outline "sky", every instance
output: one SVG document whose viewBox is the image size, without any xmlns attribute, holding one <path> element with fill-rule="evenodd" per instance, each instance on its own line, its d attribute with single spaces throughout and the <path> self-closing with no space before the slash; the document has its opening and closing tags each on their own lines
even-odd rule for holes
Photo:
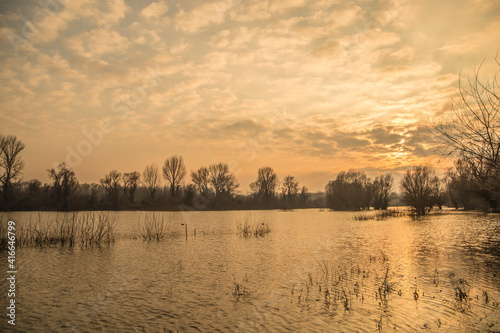
<svg viewBox="0 0 500 333">
<path fill-rule="evenodd" d="M 359 0 L 349 1 L 259 0 L 184 1 L 92 0 L 71 1 L 67 0 L 15 1 L 0 0 L 0 133 L 16 135 L 27 146 L 22 155 L 25 165 L 23 179 L 49 180 L 46 170 L 64 162 L 74 169 L 79 182 L 96 182 L 112 169 L 121 172 L 141 171 L 150 163 L 161 166 L 170 155 L 182 155 L 188 171 L 219 162 L 228 163 L 241 183 L 239 193 L 246 194 L 260 167 L 271 166 L 281 179 L 290 174 L 311 191 L 319 191 L 342 170 L 363 169 L 371 178 L 384 173 L 392 173 L 397 180 L 410 166 L 431 163 L 440 173 L 453 163 L 439 154 L 430 124 L 450 111 L 452 100 L 457 90 L 459 74 L 466 78 L 484 61 L 481 72 L 486 78 L 493 73 L 495 57 L 500 48 L 500 2 L 496 0 L 394 1 Z"/>
</svg>

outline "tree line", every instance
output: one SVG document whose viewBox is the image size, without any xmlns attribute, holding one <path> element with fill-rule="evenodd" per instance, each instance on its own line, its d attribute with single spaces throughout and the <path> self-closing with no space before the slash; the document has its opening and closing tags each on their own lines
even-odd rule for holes
<svg viewBox="0 0 500 333">
<path fill-rule="evenodd" d="M 262 209 L 329 208 L 333 210 L 352 211 L 370 209 L 386 209 L 397 196 L 393 191 L 394 178 L 389 174 L 379 176 L 372 181 L 363 171 L 353 170 L 340 172 L 337 177 L 325 186 L 325 196 L 312 198 L 306 186 L 301 186 L 294 176 L 288 175 L 280 181 L 274 169 L 270 167 L 263 167 L 258 170 L 256 180 L 250 184 L 248 195 L 241 195 L 238 191 L 240 184 L 227 163 L 216 163 L 190 172 L 190 184 L 184 185 L 188 173 L 182 156 L 174 155 L 167 158 L 161 168 L 154 163 L 146 166 L 142 173 L 135 171 L 123 173 L 113 170 L 103 176 L 98 183 L 80 184 L 74 171 L 64 163 L 47 170 L 51 182 L 43 184 L 38 178 L 21 182 L 21 176 L 24 165 L 20 155 L 26 146 L 14 136 L 0 136 L 0 181 L 2 193 L 0 204 L 1 210 L 113 210 L 136 209 L 197 210 L 216 209 Z M 406 172 L 400 184 L 401 203 L 412 206 L 418 217 L 427 214 L 433 206 L 442 206 L 447 200 L 455 204 L 456 183 L 453 174 L 457 171 L 450 170 L 446 178 L 439 179 L 432 168 L 428 166 L 416 166 Z M 457 166 L 464 162 L 457 160 Z M 467 210 L 471 207 L 463 205 Z"/>
<path fill-rule="evenodd" d="M 288 175 L 281 183 L 272 168 L 266 167 L 259 169 L 257 179 L 250 187 L 250 193 L 244 196 L 238 192 L 240 184 L 227 163 L 217 163 L 191 171 L 189 176 L 182 156 L 175 155 L 167 158 L 161 167 L 154 164 L 147 165 L 143 171 L 121 172 L 113 170 L 104 175 L 97 183 L 88 184 L 79 182 L 74 171 L 63 162 L 56 167 L 46 170 L 51 182 L 43 184 L 38 178 L 22 182 L 21 177 L 24 166 L 21 155 L 26 145 L 13 135 L 6 136 L 0 135 L 0 179 L 1 189 L 0 210 L 114 210 L 139 209 L 184 210 L 229 209 L 283 209 L 323 207 L 322 199 L 312 198 L 305 186 L 300 187 L 294 176 Z M 188 177 L 191 181 L 188 185 L 184 184 Z"/>
<path fill-rule="evenodd" d="M 162 209 L 185 210 L 222 209 L 287 209 L 317 207 L 327 207 L 334 210 L 387 209 L 394 194 L 393 190 L 393 177 L 389 174 L 380 176 L 371 181 L 363 171 L 351 170 L 342 172 L 325 186 L 326 198 L 312 197 L 306 186 L 301 186 L 294 176 L 288 175 L 281 182 L 272 167 L 259 168 L 257 178 L 250 186 L 250 194 L 242 195 L 237 191 L 240 184 L 227 164 L 219 163 L 190 172 L 191 183 L 183 185 L 188 173 L 182 157 L 175 155 L 166 159 L 161 169 L 155 164 L 147 165 L 142 174 L 137 171 L 121 173 L 113 169 L 95 184 L 79 184 L 74 171 L 63 163 L 47 171 L 52 183 L 43 184 L 38 180 L 20 181 L 24 164 L 20 156 L 26 145 L 12 135 L 0 136 L 0 210 L 86 210 L 109 209 Z M 455 158 L 454 167 L 448 169 L 444 177 L 440 180 L 431 166 L 414 166 L 405 173 L 399 187 L 401 202 L 412 207 L 415 217 L 426 215 L 435 206 L 441 207 L 445 202 L 457 208 L 498 212 L 500 207 L 500 99 L 498 69 L 492 81 L 480 79 L 480 65 L 473 77 L 465 80 L 460 77 L 457 96 L 453 101 L 450 116 L 432 126 L 441 144 L 441 154 Z M 162 178 L 167 184 L 162 186 Z"/>
</svg>

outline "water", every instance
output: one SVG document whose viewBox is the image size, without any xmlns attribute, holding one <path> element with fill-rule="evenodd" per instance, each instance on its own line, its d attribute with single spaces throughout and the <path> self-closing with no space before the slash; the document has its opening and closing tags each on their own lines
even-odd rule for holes
<svg viewBox="0 0 500 333">
<path fill-rule="evenodd" d="M 360 213 L 322 212 L 313 209 L 290 212 L 271 211 L 183 212 L 163 212 L 171 221 L 173 230 L 179 232 L 180 237 L 147 243 L 133 237 L 137 223 L 147 212 L 116 212 L 116 241 L 113 245 L 96 248 L 26 248 L 17 250 L 17 317 L 15 329 L 20 332 L 112 332 L 215 331 L 388 332 L 419 332 L 423 330 L 445 332 L 500 331 L 500 216 L 475 213 L 456 213 L 451 211 L 416 222 L 404 217 L 381 221 L 357 221 L 353 218 Z M 236 233 L 238 223 L 249 217 L 256 222 L 264 219 L 273 231 L 264 237 L 243 238 Z M 13 213 L 7 216 L 22 225 L 37 213 Z M 469 297 L 461 300 L 456 297 L 456 286 L 462 286 Z M 0 323 L 0 332 L 9 328 L 5 317 Z M 45 220 L 54 219 L 57 213 L 42 213 Z M 182 223 L 188 224 L 188 238 L 186 242 Z M 0 269 L 7 272 L 6 259 L 1 259 Z M 4 294 L 7 286 L 4 280 L 0 286 Z M 384 286 L 389 287 L 383 292 L 377 291 Z"/>
</svg>

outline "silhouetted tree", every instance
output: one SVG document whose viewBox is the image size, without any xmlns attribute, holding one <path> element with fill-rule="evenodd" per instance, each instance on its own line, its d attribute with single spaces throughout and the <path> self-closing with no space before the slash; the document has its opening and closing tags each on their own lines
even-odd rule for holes
<svg viewBox="0 0 500 333">
<path fill-rule="evenodd" d="M 212 187 L 215 194 L 216 201 L 220 199 L 230 197 L 235 194 L 235 192 L 239 185 L 234 175 L 229 169 L 228 164 L 218 163 L 219 164 L 210 165 L 208 171 L 209 169 L 209 183 Z"/>
<path fill-rule="evenodd" d="M 20 178 L 24 167 L 24 163 L 21 159 L 21 152 L 25 149 L 25 144 L 20 141 L 13 135 L 4 136 L 0 134 L 0 183 L 2 186 L 4 200 L 7 207 L 9 206 L 9 198 L 13 183 Z"/>
<path fill-rule="evenodd" d="M 445 189 L 446 187 L 446 181 L 445 179 L 441 180 L 437 176 L 434 183 L 433 195 L 432 200 L 434 205 L 435 205 L 440 209 L 442 209 L 442 207 L 445 203 L 447 199 L 447 194 Z"/>
<path fill-rule="evenodd" d="M 17 202 L 15 206 L 10 208 L 18 210 L 40 210 L 48 208 L 45 205 L 47 201 L 48 193 L 47 188 L 43 186 L 42 182 L 37 179 L 32 179 L 28 181 L 20 182 L 18 187 L 20 192 L 21 200 Z"/>
<path fill-rule="evenodd" d="M 140 180 L 140 176 L 139 172 L 135 171 L 134 172 L 128 173 L 124 173 L 123 176 L 123 188 L 125 196 L 127 197 L 130 203 L 134 203 L 134 200 L 135 192 L 138 186 Z"/>
<path fill-rule="evenodd" d="M 200 167 L 196 172 L 191 172 L 191 175 L 192 181 L 199 193 L 206 196 L 209 195 L 209 178 L 210 176 L 208 168 L 204 167 Z"/>
<path fill-rule="evenodd" d="M 148 190 L 149 192 L 151 201 L 154 201 L 155 194 L 157 190 L 160 185 L 160 176 L 159 171 L 157 166 L 153 163 L 153 164 L 146 166 L 145 170 L 143 172 L 143 182 Z"/>
<path fill-rule="evenodd" d="M 373 194 L 373 202 L 372 204 L 375 209 L 387 209 L 389 205 L 390 195 L 393 183 L 393 177 L 389 174 L 376 177 L 372 185 L 371 190 Z"/>
<path fill-rule="evenodd" d="M 309 192 L 308 194 L 308 190 L 306 186 L 302 186 L 298 199 L 299 203 L 299 207 L 305 207 L 308 200 L 309 200 L 310 194 Z"/>
<path fill-rule="evenodd" d="M 436 177 L 433 169 L 428 166 L 416 166 L 406 172 L 401 182 L 401 193 L 403 202 L 412 207 L 413 213 L 413 217 L 417 219 L 429 213 L 433 206 L 434 205 L 436 185 L 439 181 L 438 177 Z"/>
<path fill-rule="evenodd" d="M 261 200 L 264 204 L 269 205 L 275 196 L 275 192 L 279 183 L 277 175 L 271 167 L 263 167 L 258 170 L 257 180 L 250 184 L 250 188 L 254 195 Z"/>
<path fill-rule="evenodd" d="M 447 192 L 451 202 L 455 208 L 463 207 L 466 210 L 485 208 L 489 208 L 489 202 L 487 199 L 488 192 L 483 190 L 485 186 L 480 186 L 473 174 L 472 168 L 468 161 L 461 159 L 457 159 L 454 163 L 454 167 L 449 169 L 447 172 Z"/>
<path fill-rule="evenodd" d="M 283 200 L 284 200 L 287 207 L 285 208 L 292 208 L 295 206 L 299 190 L 299 183 L 295 180 L 293 176 L 289 175 L 284 178 L 284 179 L 281 185 L 281 192 Z"/>
<path fill-rule="evenodd" d="M 499 79 L 500 69 L 495 73 L 493 81 L 480 79 L 480 65 L 472 79 L 464 80 L 459 76 L 459 91 L 452 104 L 452 111 L 448 118 L 433 126 L 443 144 L 443 154 L 457 156 L 467 164 L 467 170 L 470 174 L 470 179 L 474 181 L 477 187 L 476 194 L 481 196 L 489 205 L 491 209 L 498 210 L 500 201 L 500 83 Z"/>
<path fill-rule="evenodd" d="M 370 191 L 369 187 L 371 185 L 364 172 L 354 170 L 350 170 L 347 172 L 342 172 L 338 174 L 335 181 L 330 181 L 325 188 L 327 197 L 327 206 L 332 209 L 337 210 L 357 210 L 370 208 Z"/>
<path fill-rule="evenodd" d="M 289 175 L 288 176 L 284 178 L 281 188 L 282 196 L 286 198 L 294 198 L 297 196 L 299 189 L 299 183 L 295 180 L 293 176 Z"/>
<path fill-rule="evenodd" d="M 174 198 L 179 190 L 181 181 L 185 177 L 186 173 L 186 169 L 183 160 L 182 156 L 175 155 L 168 158 L 165 162 L 163 169 L 163 174 L 165 179 L 170 183 L 170 188 L 171 194 Z"/>
<path fill-rule="evenodd" d="M 36 179 L 32 179 L 27 182 L 27 188 L 28 192 L 35 194 L 40 192 L 40 191 L 42 187 L 42 183 L 40 180 Z"/>
<path fill-rule="evenodd" d="M 196 194 L 196 187 L 192 184 L 190 184 L 183 188 L 183 196 L 182 203 L 185 205 L 190 207 L 193 203 L 194 198 Z"/>
<path fill-rule="evenodd" d="M 52 188 L 56 203 L 56 206 L 58 209 L 67 210 L 75 207 L 71 207 L 70 203 L 70 199 L 74 196 L 77 190 L 78 186 L 78 181 L 75 175 L 74 171 L 67 167 L 65 163 L 63 162 L 58 165 L 57 170 L 53 168 L 47 170 L 49 176 L 53 182 Z"/>
<path fill-rule="evenodd" d="M 98 201 L 100 194 L 105 189 L 100 185 L 95 183 L 89 184 L 84 183 L 79 186 L 79 191 L 82 197 L 81 208 L 85 210 L 93 210 L 98 209 Z"/>
<path fill-rule="evenodd" d="M 119 197 L 120 189 L 120 185 L 121 173 L 114 170 L 107 174 L 106 174 L 104 178 L 100 179 L 100 183 L 106 191 L 109 199 L 113 208 L 116 209 L 118 206 Z"/>
</svg>

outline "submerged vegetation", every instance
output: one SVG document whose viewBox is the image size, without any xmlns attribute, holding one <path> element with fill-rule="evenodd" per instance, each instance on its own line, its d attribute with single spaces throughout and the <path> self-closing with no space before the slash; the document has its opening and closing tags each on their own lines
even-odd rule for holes
<svg viewBox="0 0 500 333">
<path fill-rule="evenodd" d="M 366 307 L 366 302 L 376 306 L 380 309 L 380 319 L 375 319 L 376 325 L 376 330 L 381 332 L 386 325 L 397 330 L 397 327 L 386 314 L 388 306 L 393 302 L 400 304 L 399 299 L 405 299 L 417 302 L 426 302 L 435 298 L 434 294 L 439 294 L 449 302 L 454 304 L 456 312 L 467 313 L 471 310 L 471 302 L 475 301 L 483 308 L 490 310 L 492 315 L 498 312 L 499 304 L 493 301 L 486 290 L 476 289 L 476 295 L 472 296 L 472 287 L 466 279 L 457 278 L 453 272 L 448 274 L 449 280 L 443 281 L 439 280 L 439 273 L 436 268 L 430 279 L 433 283 L 425 286 L 426 290 L 422 286 L 418 287 L 416 277 L 414 287 L 409 290 L 404 288 L 405 282 L 397 279 L 403 278 L 386 255 L 382 252 L 379 256 L 370 256 L 366 261 L 344 265 L 335 264 L 327 260 L 317 261 L 317 271 L 307 273 L 299 287 L 292 283 L 291 290 L 292 302 L 304 310 L 326 314 L 331 312 L 335 313 L 340 309 L 347 313 L 357 307 Z M 432 321 L 424 322 L 422 328 L 428 329 L 433 325 L 439 329 L 443 323 L 438 317 Z"/>
<path fill-rule="evenodd" d="M 244 237 L 263 237 L 271 232 L 269 225 L 263 220 L 258 220 L 254 219 L 251 215 L 247 215 L 243 220 L 237 223 L 237 234 Z"/>
<path fill-rule="evenodd" d="M 114 231 L 115 221 L 115 216 L 107 212 L 77 212 L 67 213 L 57 216 L 54 221 L 49 221 L 44 218 L 43 214 L 39 212 L 35 219 L 30 219 L 24 224 L 18 224 L 16 227 L 16 244 L 21 247 L 65 246 L 72 247 L 78 245 L 85 247 L 107 245 L 113 243 L 115 239 Z"/>
<path fill-rule="evenodd" d="M 172 224 L 170 219 L 167 220 L 164 216 L 156 213 L 150 213 L 152 214 L 147 214 L 143 222 L 139 220 L 138 227 L 138 231 L 141 238 L 145 241 L 158 241 L 168 237 L 172 237 L 174 234 L 171 229 Z"/>
<path fill-rule="evenodd" d="M 396 218 L 401 217 L 408 216 L 409 214 L 408 210 L 403 208 L 398 208 L 396 209 L 389 209 L 378 211 L 374 213 L 370 212 L 364 212 L 360 214 L 354 216 L 354 220 L 358 221 L 375 220 L 379 221 L 384 220 L 386 220 L 390 218 Z"/>
<path fill-rule="evenodd" d="M 246 284 L 248 281 L 248 277 L 246 274 L 242 282 L 238 282 L 237 283 L 236 278 L 233 274 L 233 285 L 232 292 L 231 294 L 236 298 L 234 299 L 239 300 L 241 298 L 245 298 L 249 296 L 250 296 L 250 292 L 247 289 Z"/>
</svg>

